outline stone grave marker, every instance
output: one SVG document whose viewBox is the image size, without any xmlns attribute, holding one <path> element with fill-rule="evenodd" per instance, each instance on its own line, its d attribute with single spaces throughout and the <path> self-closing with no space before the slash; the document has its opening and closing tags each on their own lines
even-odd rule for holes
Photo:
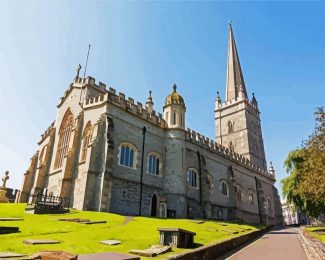
<svg viewBox="0 0 325 260">
<path fill-rule="evenodd" d="M 15 258 L 19 257 L 23 257 L 27 255 L 23 254 L 22 254 L 10 252 L 0 252 L 0 259 Z"/>
<path fill-rule="evenodd" d="M 121 241 L 117 240 L 102 240 L 104 241 L 100 241 L 100 243 L 108 245 L 116 245 L 121 244 Z"/>
<path fill-rule="evenodd" d="M 22 242 L 25 244 L 31 245 L 42 244 L 58 244 L 61 242 L 57 240 L 43 239 L 27 239 Z"/>
<path fill-rule="evenodd" d="M 162 245 L 173 246 L 179 248 L 193 248 L 194 246 L 194 237 L 197 233 L 193 232 L 179 228 L 158 228 L 159 233 L 160 231 L 160 236 L 159 243 Z"/>
</svg>

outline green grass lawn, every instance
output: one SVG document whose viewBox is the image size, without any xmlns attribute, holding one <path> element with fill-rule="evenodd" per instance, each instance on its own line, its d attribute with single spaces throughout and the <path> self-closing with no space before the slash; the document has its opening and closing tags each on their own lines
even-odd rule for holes
<svg viewBox="0 0 325 260">
<path fill-rule="evenodd" d="M 324 230 L 325 233 L 325 227 L 308 227 L 310 228 L 306 228 L 306 229 L 310 235 L 318 239 L 324 243 L 325 245 L 325 235 L 321 235 L 316 233 L 317 232 L 312 232 L 315 230 Z"/>
<path fill-rule="evenodd" d="M 191 220 L 185 219 L 165 219 L 145 217 L 135 217 L 128 223 L 123 223 L 126 217 L 120 215 L 100 212 L 80 211 L 72 210 L 69 214 L 47 215 L 41 215 L 25 214 L 26 204 L 0 204 L 0 217 L 19 217 L 24 218 L 24 221 L 0 221 L 0 226 L 18 226 L 21 232 L 12 234 L 0 235 L 0 252 L 9 252 L 22 253 L 30 255 L 41 250 L 61 250 L 80 254 L 102 252 L 107 252 L 111 251 L 125 253 L 132 249 L 145 249 L 154 244 L 158 244 L 159 240 L 159 236 L 158 227 L 177 227 L 196 232 L 195 243 L 205 245 L 248 233 L 258 229 L 260 226 L 256 226 L 215 221 L 206 221 L 202 224 L 195 223 Z M 99 224 L 87 225 L 71 222 L 58 221 L 57 218 L 78 218 L 94 220 L 107 220 L 106 224 Z M 51 245 L 26 245 L 21 242 L 25 239 L 53 239 L 58 240 L 62 243 Z M 102 240 L 108 239 L 114 239 L 122 241 L 121 245 L 110 246 L 98 243 Z M 187 251 L 190 249 L 181 249 L 173 248 L 173 252 L 155 258 L 162 259 L 169 255 Z M 237 235 L 232 233 L 236 231 L 240 232 Z"/>
</svg>

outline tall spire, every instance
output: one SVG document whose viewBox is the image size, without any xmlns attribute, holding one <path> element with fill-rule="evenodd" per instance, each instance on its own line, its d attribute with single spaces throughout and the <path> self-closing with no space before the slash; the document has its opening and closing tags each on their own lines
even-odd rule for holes
<svg viewBox="0 0 325 260">
<path fill-rule="evenodd" d="M 231 21 L 229 23 L 229 38 L 228 51 L 227 70 L 226 93 L 226 100 L 231 100 L 239 97 L 246 98 L 247 98 L 247 94 L 244 80 L 241 68 L 237 50 L 235 41 L 232 28 Z"/>
</svg>

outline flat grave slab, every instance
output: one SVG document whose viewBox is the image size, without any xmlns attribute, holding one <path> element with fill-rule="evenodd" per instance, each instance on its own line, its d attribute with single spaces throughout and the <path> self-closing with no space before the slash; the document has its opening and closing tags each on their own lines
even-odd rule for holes
<svg viewBox="0 0 325 260">
<path fill-rule="evenodd" d="M 3 234 L 15 233 L 19 231 L 19 227 L 0 227 L 0 235 Z"/>
<path fill-rule="evenodd" d="M 140 260 L 140 258 L 139 256 L 123 254 L 121 253 L 112 252 L 108 252 L 106 253 L 88 254 L 84 255 L 80 255 L 78 256 L 78 260 L 101 260 L 105 259 L 114 260 Z"/>
<path fill-rule="evenodd" d="M 30 259 L 34 259 L 53 260 L 60 260 L 58 259 L 65 260 L 76 260 L 78 259 L 78 255 L 62 251 L 57 251 L 49 250 L 47 251 L 41 251 L 37 253 L 30 257 Z"/>
<path fill-rule="evenodd" d="M 144 250 L 130 250 L 129 253 L 130 253 L 146 257 L 154 257 L 160 254 L 163 254 L 171 251 L 172 247 L 171 246 L 153 245 L 149 248 Z"/>
<path fill-rule="evenodd" d="M 116 245 L 121 244 L 121 241 L 117 240 L 102 240 L 104 241 L 100 241 L 100 243 L 108 245 Z"/>
<path fill-rule="evenodd" d="M 82 224 L 98 224 L 107 223 L 107 221 L 106 220 L 92 221 L 88 219 L 71 218 L 61 218 L 57 220 L 61 221 L 74 222 Z"/>
<path fill-rule="evenodd" d="M 198 224 L 202 224 L 206 222 L 202 220 L 201 220 L 192 220 L 192 222 Z"/>
<path fill-rule="evenodd" d="M 21 221 L 25 219 L 22 218 L 0 218 L 0 221 Z"/>
<path fill-rule="evenodd" d="M 43 239 L 27 239 L 22 242 L 25 244 L 31 245 L 42 244 L 58 244 L 61 242 L 57 240 Z"/>
<path fill-rule="evenodd" d="M 107 223 L 107 221 L 103 221 L 105 220 L 101 221 L 92 221 L 84 222 L 80 222 L 80 224 L 98 224 Z"/>
<path fill-rule="evenodd" d="M 19 257 L 23 257 L 27 255 L 23 254 L 22 254 L 10 252 L 0 252 L 0 259 L 15 258 Z"/>
</svg>

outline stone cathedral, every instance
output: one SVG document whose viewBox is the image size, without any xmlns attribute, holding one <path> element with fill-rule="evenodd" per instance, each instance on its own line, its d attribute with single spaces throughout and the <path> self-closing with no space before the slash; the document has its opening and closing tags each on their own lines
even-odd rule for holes
<svg viewBox="0 0 325 260">
<path fill-rule="evenodd" d="M 272 165 L 267 170 L 258 104 L 254 94 L 251 100 L 248 97 L 231 24 L 229 24 L 229 37 L 225 101 L 221 99 L 218 92 L 215 103 L 215 119 L 216 139 L 212 140 L 186 127 L 186 107 L 184 98 L 179 94 L 175 84 L 170 95 L 166 97 L 162 114 L 155 111 L 151 91 L 144 105 L 129 98 L 100 82 L 96 83 L 93 77 L 79 78 L 80 65 L 73 81 L 59 101 L 55 120 L 42 135 L 38 143 L 39 149 L 33 156 L 25 177 L 19 200 L 27 203 L 33 194 L 41 193 L 70 198 L 72 208 L 83 210 L 104 211 L 127 215 L 138 215 L 174 218 L 209 218 L 258 223 L 267 221 L 272 224 L 282 223 L 282 213 L 278 194 L 275 185 L 275 172 Z"/>
</svg>

